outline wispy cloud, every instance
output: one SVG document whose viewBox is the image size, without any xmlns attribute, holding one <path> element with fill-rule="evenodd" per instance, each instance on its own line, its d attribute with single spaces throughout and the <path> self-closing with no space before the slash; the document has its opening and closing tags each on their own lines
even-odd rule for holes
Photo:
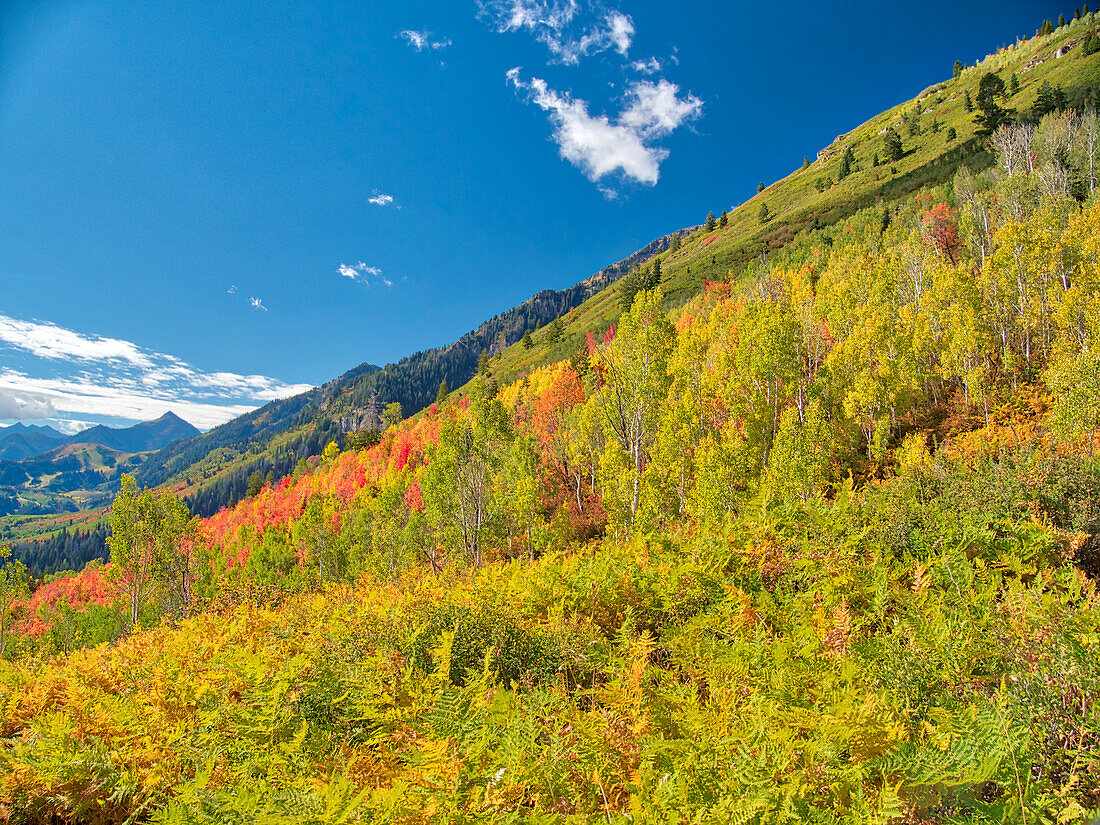
<svg viewBox="0 0 1100 825">
<path fill-rule="evenodd" d="M 230 285 L 230 286 L 227 290 L 227 294 L 232 295 L 236 294 L 238 290 L 237 286 L 235 285 Z"/>
<path fill-rule="evenodd" d="M 392 280 L 384 277 L 380 268 L 368 265 L 361 261 L 353 265 L 340 264 L 337 270 L 338 274 L 348 279 L 368 285 L 375 281 L 379 282 L 388 287 L 392 285 Z"/>
<path fill-rule="evenodd" d="M 633 70 L 639 73 L 650 75 L 660 73 L 663 67 L 661 63 L 656 57 L 651 57 L 645 60 L 641 60 L 633 61 L 630 65 Z"/>
<path fill-rule="evenodd" d="M 253 309 L 260 311 L 267 312 L 268 308 L 262 304 L 262 298 L 256 297 L 250 297 L 250 304 Z"/>
<path fill-rule="evenodd" d="M 668 155 L 668 150 L 652 144 L 701 112 L 702 102 L 691 94 L 680 98 L 678 86 L 663 80 L 657 84 L 644 81 L 632 85 L 627 92 L 628 106 L 614 122 L 606 115 L 590 115 L 586 101 L 550 89 L 545 80 L 536 77 L 524 82 L 519 67 L 507 71 L 507 79 L 516 89 L 526 93 L 531 101 L 545 111 L 554 127 L 553 139 L 558 145 L 561 156 L 579 168 L 594 182 L 617 173 L 626 179 L 653 186 L 658 182 L 660 165 Z"/>
<path fill-rule="evenodd" d="M 368 199 L 368 203 L 379 206 L 386 206 L 392 204 L 394 200 L 393 196 L 385 193 L 376 193 L 375 195 Z"/>
<path fill-rule="evenodd" d="M 74 359 L 78 361 L 105 361 L 125 363 L 144 368 L 152 367 L 150 359 L 140 348 L 128 341 L 106 337 L 84 335 L 52 324 L 24 321 L 0 315 L 0 342 L 26 351 L 38 357 L 54 359 Z"/>
<path fill-rule="evenodd" d="M 583 16 L 577 0 L 479 0 L 480 16 L 501 33 L 525 30 L 546 46 L 553 60 L 566 64 L 577 64 L 581 58 L 613 49 L 625 58 L 632 44 L 635 29 L 632 17 L 615 10 L 610 10 L 598 3 L 594 4 L 590 13 Z"/>
<path fill-rule="evenodd" d="M 150 350 L 124 340 L 76 332 L 48 322 L 22 320 L 0 315 L 0 361 L 20 365 L 0 367 L 0 420 L 71 419 L 84 416 L 99 416 L 133 421 L 154 419 L 170 409 L 200 428 L 212 427 L 276 398 L 288 397 L 311 389 L 307 384 L 288 384 L 264 375 L 245 375 L 224 371 L 206 372 L 174 356 Z M 14 329 L 22 334 L 18 337 L 11 334 Z"/>
<path fill-rule="evenodd" d="M 403 39 L 418 52 L 426 50 L 438 50 L 446 48 L 452 45 L 452 41 L 447 38 L 433 39 L 431 32 L 427 31 L 410 30 L 399 31 L 396 36 Z"/>
</svg>

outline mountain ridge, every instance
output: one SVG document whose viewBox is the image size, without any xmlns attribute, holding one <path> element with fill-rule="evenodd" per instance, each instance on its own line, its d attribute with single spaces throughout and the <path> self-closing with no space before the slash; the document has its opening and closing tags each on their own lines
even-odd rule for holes
<svg viewBox="0 0 1100 825">
<path fill-rule="evenodd" d="M 160 449 L 172 441 L 202 432 L 170 410 L 156 419 L 142 422 L 126 427 L 112 427 L 105 425 L 96 425 L 71 435 L 67 435 L 48 425 L 27 425 L 20 422 L 0 429 L 0 459 L 16 461 L 37 457 L 51 450 L 58 444 L 96 444 L 126 453 L 146 452 Z"/>
</svg>

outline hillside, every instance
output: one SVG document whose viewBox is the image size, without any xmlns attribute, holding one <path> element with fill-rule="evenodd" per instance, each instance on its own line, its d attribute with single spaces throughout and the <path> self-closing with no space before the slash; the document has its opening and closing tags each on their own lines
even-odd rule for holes
<svg viewBox="0 0 1100 825">
<path fill-rule="evenodd" d="M 527 301 L 488 320 L 447 346 L 416 352 L 382 369 L 366 363 L 315 389 L 294 398 L 273 402 L 212 430 L 171 446 L 144 464 L 137 477 L 145 485 L 171 484 L 185 487 L 194 512 L 207 516 L 244 496 L 249 475 L 255 472 L 278 479 L 288 474 L 300 460 L 316 454 L 332 439 L 342 444 L 346 433 L 379 428 L 385 406 L 398 402 L 405 415 L 416 413 L 434 401 L 441 382 L 445 380 L 453 387 L 463 384 L 475 374 L 481 352 L 496 353 L 520 340 L 526 331 L 534 330 L 574 308 L 623 276 L 629 269 L 668 248 L 673 234 L 653 241 L 630 256 L 563 290 L 542 290 Z"/>
<path fill-rule="evenodd" d="M 168 484 L 185 492 L 194 513 L 207 516 L 243 497 L 254 472 L 272 483 L 287 475 L 306 457 L 318 454 L 331 439 L 342 445 L 346 433 L 370 428 L 387 404 L 396 401 L 408 417 L 432 403 L 444 377 L 453 390 L 474 375 L 482 350 L 494 355 L 491 372 L 498 382 L 509 383 L 539 366 L 570 358 L 583 348 L 588 334 L 603 335 L 623 311 L 620 280 L 631 268 L 660 257 L 663 304 L 673 311 L 699 292 L 707 281 L 728 281 L 751 275 L 805 231 L 834 226 L 871 205 L 894 212 L 910 194 L 951 180 L 961 168 L 976 176 L 995 162 L 991 144 L 977 135 L 974 111 L 967 112 L 965 98 L 976 99 L 981 76 L 991 71 L 1017 79 L 1019 89 L 1002 102 L 1020 116 L 1029 115 L 1046 83 L 1060 88 L 1066 104 L 1095 104 L 1100 84 L 1100 57 L 1084 53 L 1095 15 L 1088 15 L 1048 35 L 1022 39 L 888 111 L 845 133 L 794 172 L 728 213 L 726 226 L 688 228 L 656 240 L 631 256 L 564 291 L 543 291 L 527 302 L 488 321 L 447 347 L 416 353 L 384 369 L 365 364 L 302 396 L 273 403 L 201 435 L 180 441 L 151 458 L 138 471 L 138 480 L 145 485 Z M 891 126 L 902 136 L 902 158 L 886 163 L 885 130 Z M 846 148 L 853 151 L 849 175 L 839 175 Z M 42 533 L 21 528 L 8 534 L 25 539 Z M 520 342 L 526 330 L 532 330 L 531 348 Z M 769 217 L 761 221 L 762 204 L 768 205 Z M 670 251 L 672 237 L 679 238 L 679 249 Z M 560 329 L 547 323 L 560 316 Z"/>
<path fill-rule="evenodd" d="M 1039 175 L 990 176 L 976 197 L 988 207 L 1019 187 L 1035 196 L 1023 215 L 998 217 L 992 254 L 979 264 L 980 235 L 960 227 L 954 263 L 929 227 L 940 213 L 934 190 L 914 196 L 884 229 L 877 208 L 856 214 L 840 231 L 816 230 L 783 260 L 738 284 L 718 283 L 684 305 L 673 326 L 654 292 L 643 293 L 582 362 L 550 365 L 498 389 L 484 376 L 462 398 L 391 428 L 378 446 L 353 452 L 328 448 L 314 466 L 201 523 L 184 557 L 189 588 L 162 587 L 145 605 L 133 634 L 77 654 L 0 664 L 4 746 L 0 803 L 42 819 L 99 816 L 114 823 L 147 809 L 155 822 L 295 821 L 658 821 L 664 819 L 857 822 L 1088 821 L 1100 805 L 1100 684 L 1095 663 L 1100 650 L 1100 458 L 1100 369 L 1100 204 L 1042 192 Z M 20 615 L 15 652 L 61 653 L 118 637 L 127 623 L 126 578 L 94 565 L 38 588 Z M 1037 296 L 1054 254 L 1068 269 L 1040 315 L 986 310 L 991 292 L 1021 279 Z M 920 260 L 920 290 L 908 282 L 911 261 Z"/>
<path fill-rule="evenodd" d="M 174 493 L 126 486 L 114 506 L 114 558 L 31 587 L 18 562 L 4 565 L 0 661 L 0 818 L 23 823 L 422 822 L 1093 823 L 1100 814 L 1100 202 L 1100 116 L 1074 106 L 1010 120 L 950 162 L 917 164 L 891 201 L 820 201 L 817 222 L 734 230 L 744 216 L 697 231 L 564 314 L 562 326 L 501 350 L 458 392 L 387 428 L 376 444 L 342 451 L 336 442 L 231 507 L 192 522 Z M 1020 107 L 1029 100 L 1023 68 L 1096 23 L 1085 19 L 988 59 L 1018 74 Z M 1055 64 L 1062 82 L 1092 76 L 1100 56 L 1070 53 Z M 839 191 L 873 178 L 850 164 Z M 773 230 L 790 240 L 757 255 Z M 878 138 L 881 118 L 851 134 Z M 954 84 L 983 82 L 968 68 Z M 921 129 L 904 141 L 919 156 Z"/>
<path fill-rule="evenodd" d="M 64 434 L 50 427 L 34 425 L 28 426 L 19 422 L 7 427 L 0 427 L 0 460 L 17 460 L 35 455 L 48 450 L 65 439 Z"/>
<path fill-rule="evenodd" d="M 1100 107 L 1100 58 L 1082 48 L 1094 26 L 1091 15 L 1049 35 L 1023 39 L 962 71 L 960 76 L 925 89 L 917 96 L 873 118 L 837 138 L 785 178 L 771 184 L 728 214 L 728 225 L 707 231 L 701 226 L 686 236 L 679 250 L 662 255 L 662 289 L 666 307 L 675 309 L 701 290 L 705 281 L 728 281 L 753 270 L 805 230 L 837 225 L 858 211 L 874 206 L 893 209 L 912 193 L 950 181 L 962 167 L 977 175 L 994 163 L 993 147 L 977 135 L 975 111 L 966 111 L 966 96 L 976 100 L 980 78 L 987 72 L 997 72 L 1006 82 L 1015 73 L 1020 90 L 1004 102 L 1020 116 L 1028 117 L 1044 83 L 1060 87 L 1069 104 Z M 566 358 L 581 348 L 588 333 L 606 331 L 623 310 L 618 289 L 609 288 L 592 297 L 567 316 L 564 333 L 553 343 L 536 334 L 534 348 L 513 347 L 501 356 L 493 371 L 503 381 L 509 381 L 534 367 Z M 892 126 L 902 137 L 902 158 L 888 163 L 884 131 Z M 839 175 L 846 148 L 851 149 L 855 160 L 848 175 Z M 761 221 L 761 207 L 766 204 L 770 217 Z"/>
<path fill-rule="evenodd" d="M 117 493 L 120 473 L 136 471 L 151 453 L 178 439 L 190 437 L 200 431 L 170 412 L 153 421 L 144 422 L 125 428 L 94 426 L 69 437 L 49 427 L 14 425 L 0 431 L 0 451 L 16 457 L 0 459 L 0 534 L 7 538 L 29 538 L 41 535 L 48 521 L 40 516 L 101 508 Z"/>
<path fill-rule="evenodd" d="M 490 320 L 448 347 L 415 353 L 376 374 L 339 378 L 298 410 L 307 421 L 299 426 L 295 450 L 266 446 L 273 433 L 284 431 L 287 416 L 267 412 L 277 424 L 258 434 L 232 423 L 178 446 L 179 457 L 169 452 L 143 469 L 139 480 L 146 484 L 181 483 L 207 488 L 207 496 L 196 490 L 196 512 L 208 514 L 241 496 L 251 471 L 284 476 L 306 452 L 305 442 L 319 451 L 320 431 L 337 440 L 342 433 L 368 427 L 388 402 L 399 402 L 405 415 L 413 415 L 434 401 L 439 384 L 445 377 L 453 390 L 473 376 L 482 350 L 496 357 L 493 373 L 506 382 L 537 366 L 566 358 L 578 351 L 590 331 L 605 331 L 623 310 L 615 284 L 631 268 L 661 254 L 662 287 L 667 307 L 682 305 L 709 280 L 724 280 L 750 266 L 757 257 L 782 248 L 804 229 L 833 225 L 869 205 L 897 203 L 916 190 L 949 180 L 963 166 L 977 173 L 993 164 L 993 152 L 977 138 L 973 112 L 966 112 L 964 95 L 976 96 L 980 76 L 987 71 L 1018 75 L 1020 90 L 1007 102 L 1026 115 L 1044 82 L 1062 86 L 1070 101 L 1081 101 L 1100 86 L 1100 61 L 1080 47 L 1091 23 L 1076 21 L 1054 34 L 1020 41 L 962 72 L 958 80 L 944 81 L 841 136 L 810 162 L 729 213 L 727 226 L 709 231 L 698 225 L 661 237 L 629 257 L 566 290 L 541 292 L 529 301 Z M 883 130 L 891 124 L 904 135 L 902 159 L 886 164 Z M 852 174 L 836 179 L 846 147 L 852 148 L 856 161 Z M 199 470 L 203 458 L 217 448 L 228 448 L 232 457 L 226 469 L 220 456 Z M 528 350 L 518 343 L 528 329 L 539 346 Z M 548 322 L 562 316 L 564 332 L 551 331 Z M 667 251 L 674 234 L 683 239 L 676 253 Z M 771 218 L 760 221 L 760 204 L 768 203 Z M 221 491 L 209 482 L 220 473 Z M 879 154 L 884 163 L 874 167 L 873 155 Z M 264 411 L 242 416 L 242 423 Z"/>
</svg>

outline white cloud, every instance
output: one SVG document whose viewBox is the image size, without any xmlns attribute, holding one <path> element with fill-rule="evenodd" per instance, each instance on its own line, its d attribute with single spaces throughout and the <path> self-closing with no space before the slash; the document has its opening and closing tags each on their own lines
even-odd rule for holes
<svg viewBox="0 0 1100 825">
<path fill-rule="evenodd" d="M 432 40 L 432 33 L 427 31 L 403 30 L 396 35 L 404 40 L 418 52 L 422 51 L 426 49 L 437 50 L 449 47 L 453 42 L 447 38 Z"/>
<path fill-rule="evenodd" d="M 252 308 L 260 311 L 267 312 L 269 309 L 262 304 L 262 299 L 258 297 L 250 297 L 250 304 Z"/>
<path fill-rule="evenodd" d="M 235 285 L 231 285 L 227 290 L 227 294 L 231 295 L 236 294 L 237 290 L 237 286 Z"/>
<path fill-rule="evenodd" d="M 74 435 L 93 426 L 95 426 L 97 422 L 79 420 L 75 419 L 48 419 L 47 423 L 55 429 L 66 435 Z"/>
<path fill-rule="evenodd" d="M 305 384 L 287 384 L 269 376 L 240 374 L 224 371 L 205 372 L 173 356 L 148 350 L 130 342 L 78 333 L 44 322 L 19 320 L 0 315 L 0 330 L 20 329 L 26 334 L 23 339 L 0 338 L 0 356 L 21 356 L 31 367 L 24 365 L 19 371 L 11 367 L 0 368 L 0 419 L 64 421 L 79 416 L 101 416 L 135 421 L 155 418 L 170 410 L 201 428 L 215 426 L 276 398 L 293 396 L 311 388 Z M 117 357 L 120 351 L 129 357 Z"/>
<path fill-rule="evenodd" d="M 82 361 L 107 361 L 124 362 L 140 367 L 152 366 L 148 356 L 132 343 L 118 339 L 84 335 L 49 323 L 24 321 L 0 315 L 0 342 L 40 357 L 54 359 L 74 359 Z"/>
<path fill-rule="evenodd" d="M 479 3 L 482 13 L 494 21 L 501 31 L 511 31 L 523 28 L 534 30 L 545 28 L 555 31 L 560 31 L 572 21 L 579 11 L 578 3 L 574 0 L 509 0 L 489 0 Z"/>
<path fill-rule="evenodd" d="M 18 393 L 8 390 L 0 389 L 0 420 L 39 420 L 56 416 L 56 411 L 49 399 L 32 393 L 22 392 Z"/>
<path fill-rule="evenodd" d="M 679 86 L 663 79 L 655 84 L 646 80 L 636 83 L 627 91 L 630 104 L 620 117 L 620 122 L 648 138 L 662 137 L 669 134 L 685 122 L 700 116 L 703 104 L 700 99 L 690 94 L 683 98 L 679 97 Z"/>
<path fill-rule="evenodd" d="M 35 379 L 13 371 L 3 370 L 0 374 L 0 391 L 31 392 L 45 397 L 59 410 L 80 414 L 107 416 L 135 421 L 151 420 L 171 411 L 198 427 L 205 429 L 216 426 L 255 408 L 259 404 L 225 404 L 205 403 L 181 397 L 160 397 L 78 379 Z"/>
<path fill-rule="evenodd" d="M 638 73 L 650 75 L 659 73 L 663 68 L 661 63 L 656 57 L 651 57 L 647 59 L 635 61 L 631 63 L 631 68 Z"/>
<path fill-rule="evenodd" d="M 555 61 L 571 65 L 578 63 L 581 58 L 612 49 L 626 57 L 636 31 L 633 22 L 629 16 L 617 11 L 607 11 L 602 5 L 596 4 L 590 16 L 597 19 L 588 25 L 579 17 L 580 7 L 575 0 L 479 0 L 480 15 L 501 33 L 525 30 L 546 46 Z"/>
<path fill-rule="evenodd" d="M 632 19 L 628 16 L 618 12 L 614 12 L 608 15 L 606 19 L 609 39 L 614 45 L 619 54 L 625 57 L 629 51 L 635 31 Z"/>
<path fill-rule="evenodd" d="M 370 285 L 372 279 L 375 279 L 386 286 L 392 286 L 392 281 L 382 276 L 382 271 L 379 267 L 370 266 L 361 261 L 353 265 L 340 264 L 337 271 L 342 276 L 351 280 Z"/>
<path fill-rule="evenodd" d="M 392 204 L 394 200 L 393 196 L 385 193 L 376 193 L 375 195 L 368 199 L 368 203 L 379 206 L 386 206 Z"/>
<path fill-rule="evenodd" d="M 643 81 L 632 86 L 627 95 L 632 102 L 615 123 L 606 115 L 591 116 L 586 101 L 550 89 L 545 81 L 539 78 L 523 81 L 518 67 L 508 71 L 505 76 L 518 90 L 525 91 L 534 103 L 548 113 L 554 128 L 553 138 L 558 145 L 562 157 L 577 166 L 594 182 L 618 172 L 623 178 L 653 186 L 658 182 L 660 164 L 668 155 L 668 150 L 651 144 L 701 112 L 702 102 L 693 96 L 678 97 L 679 87 L 663 80 L 658 84 Z"/>
</svg>

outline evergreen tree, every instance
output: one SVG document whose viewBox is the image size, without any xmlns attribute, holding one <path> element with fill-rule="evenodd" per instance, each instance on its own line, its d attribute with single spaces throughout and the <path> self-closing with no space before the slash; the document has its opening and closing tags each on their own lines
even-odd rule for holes
<svg viewBox="0 0 1100 825">
<path fill-rule="evenodd" d="M 954 141 L 957 137 L 957 133 L 955 127 L 949 127 L 946 133 L 946 138 L 948 142 Z"/>
<path fill-rule="evenodd" d="M 1065 109 L 1067 104 L 1066 97 L 1060 86 L 1050 84 L 1049 81 L 1044 81 L 1037 92 L 1036 100 L 1031 111 L 1031 115 L 1037 121 L 1047 114 Z"/>
<path fill-rule="evenodd" d="M 348 450 L 357 451 L 369 448 L 380 443 L 382 435 L 380 430 L 373 428 L 368 428 L 349 433 L 346 438 L 345 445 Z"/>
<path fill-rule="evenodd" d="M 810 163 L 808 156 L 804 156 L 802 167 L 803 171 L 809 167 Z"/>
<path fill-rule="evenodd" d="M 249 475 L 245 495 L 246 498 L 254 498 L 263 488 L 263 477 L 257 469 Z"/>
<path fill-rule="evenodd" d="M 637 294 L 641 290 L 640 279 L 640 273 L 636 266 L 627 271 L 629 272 L 619 280 L 619 302 L 621 310 L 625 312 L 629 310 Z"/>
<path fill-rule="evenodd" d="M 1058 28 L 1062 28 L 1066 25 L 1066 21 L 1064 15 L 1065 14 L 1060 14 L 1058 20 Z"/>
<path fill-rule="evenodd" d="M 530 330 L 526 330 L 521 340 L 522 345 L 525 350 L 530 350 L 533 345 L 533 339 Z"/>
<path fill-rule="evenodd" d="M 1041 36 L 1046 36 L 1052 34 L 1055 30 L 1053 25 L 1050 20 L 1044 20 L 1044 21 L 1038 33 L 1040 37 Z"/>
<path fill-rule="evenodd" d="M 969 90 L 966 90 L 964 94 L 964 106 L 967 113 L 971 113 L 973 110 L 973 102 Z"/>
<path fill-rule="evenodd" d="M 758 193 L 762 193 L 766 187 L 764 183 L 760 182 L 757 187 L 757 191 Z"/>
<path fill-rule="evenodd" d="M 653 261 L 651 284 L 650 288 L 657 286 L 660 282 L 662 274 L 661 258 L 655 257 Z M 723 220 L 727 216 L 723 210 Z M 722 224 L 724 227 L 725 223 Z"/>
<path fill-rule="evenodd" d="M 760 223 L 763 224 L 769 222 L 772 216 L 769 208 L 766 203 L 761 203 L 758 216 Z"/>
<path fill-rule="evenodd" d="M 877 151 L 873 156 L 872 165 L 877 168 L 880 164 L 880 159 Z"/>
<path fill-rule="evenodd" d="M 670 242 L 670 248 L 669 246 L 670 253 L 674 253 L 678 251 L 681 247 L 681 237 L 679 232 L 675 233 Z"/>
<path fill-rule="evenodd" d="M 546 343 L 551 344 L 557 343 L 561 338 L 564 332 L 564 324 L 560 317 L 556 317 L 550 324 L 547 329 L 546 338 Z"/>
<path fill-rule="evenodd" d="M 838 173 L 838 182 L 852 173 L 855 160 L 854 153 L 849 145 L 842 156 Z"/>
<path fill-rule="evenodd" d="M 960 60 L 956 60 L 954 64 L 953 71 L 953 79 L 958 80 L 961 76 L 962 72 L 964 68 L 964 64 Z"/>
<path fill-rule="evenodd" d="M 884 206 L 883 209 L 880 220 L 880 228 L 883 233 L 890 227 L 892 218 L 889 206 Z"/>
<path fill-rule="evenodd" d="M 713 211 L 709 211 L 707 215 L 704 227 L 707 232 L 713 231 L 715 229 L 716 225 L 715 217 Z"/>
<path fill-rule="evenodd" d="M 1076 8 L 1074 12 L 1074 16 L 1073 18 L 1075 21 L 1080 19 L 1081 17 L 1081 12 L 1079 8 Z"/>
<path fill-rule="evenodd" d="M 1014 71 L 1010 77 L 1008 95 L 1010 96 L 1014 96 L 1019 92 L 1020 84 L 1017 75 Z"/>
<path fill-rule="evenodd" d="M 477 374 L 484 376 L 489 373 L 489 356 L 487 350 L 483 349 L 479 356 L 477 370 Z M 525 333 L 526 335 L 530 333 Z"/>
<path fill-rule="evenodd" d="M 907 116 L 903 115 L 903 119 L 906 123 L 909 136 L 912 137 L 918 136 L 921 132 L 920 121 L 922 111 L 919 103 L 917 103 Z"/>
<path fill-rule="evenodd" d="M 979 111 L 974 120 L 979 125 L 978 134 L 984 136 L 992 135 L 997 128 L 1009 119 L 1010 111 L 1000 106 L 997 101 L 1004 98 L 1006 94 L 1006 87 L 1004 82 L 997 74 L 988 72 L 980 79 L 977 100 Z"/>
<path fill-rule="evenodd" d="M 435 403 L 441 406 L 445 404 L 450 393 L 450 389 L 447 382 L 446 378 L 443 378 L 440 382 L 436 397 Z"/>
<path fill-rule="evenodd" d="M 724 208 L 719 219 L 719 227 L 723 228 L 727 227 L 728 223 L 728 216 L 727 212 Z"/>
</svg>

